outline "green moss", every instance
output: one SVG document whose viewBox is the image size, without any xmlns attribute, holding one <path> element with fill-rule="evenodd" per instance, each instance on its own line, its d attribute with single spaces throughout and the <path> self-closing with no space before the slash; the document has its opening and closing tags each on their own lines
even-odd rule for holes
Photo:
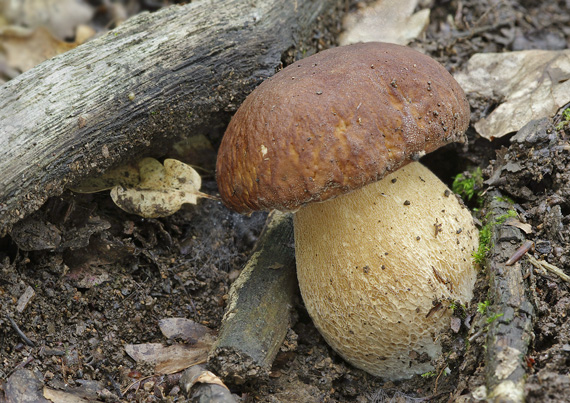
<svg viewBox="0 0 570 403">
<path fill-rule="evenodd" d="M 486 257 L 488 253 L 492 246 L 492 234 L 493 228 L 497 225 L 502 225 L 508 218 L 517 216 L 516 210 L 510 209 L 507 213 L 497 217 L 496 219 L 490 220 L 490 212 L 485 218 L 486 224 L 480 229 L 479 234 L 479 245 L 478 250 L 474 252 L 472 256 L 475 263 L 481 265 L 483 264 Z"/>
<path fill-rule="evenodd" d="M 515 203 L 514 200 L 506 196 L 503 196 L 499 197 L 495 197 L 494 199 L 500 202 L 502 202 L 507 203 L 511 205 Z"/>
<path fill-rule="evenodd" d="M 453 315 L 460 318 L 466 318 L 467 314 L 467 309 L 466 305 L 457 300 L 453 301 L 450 301 L 449 308 L 453 311 Z"/>
<path fill-rule="evenodd" d="M 497 313 L 499 314 L 495 314 L 488 317 L 487 318 L 486 320 L 487 324 L 491 324 L 492 323 L 497 319 L 503 316 L 505 314 L 501 313 Z"/>
<path fill-rule="evenodd" d="M 517 215 L 516 211 L 512 209 L 509 209 L 507 213 L 500 216 L 496 218 L 494 225 L 500 225 L 504 223 L 507 219 L 512 217 L 516 217 Z"/>
<path fill-rule="evenodd" d="M 559 123 L 558 124 L 556 127 L 557 130 L 561 130 L 568 126 L 568 125 L 570 121 L 570 107 L 568 108 L 566 108 L 562 113 L 563 120 Z"/>
<path fill-rule="evenodd" d="M 484 317 L 486 325 L 485 324 L 484 331 L 488 331 L 489 327 L 488 325 L 489 325 L 499 318 L 504 316 L 504 314 L 502 313 L 498 313 L 492 314 L 489 309 L 489 308 L 491 304 L 489 300 L 485 300 L 484 302 L 479 302 L 477 306 L 477 312 L 483 317 Z"/>
<path fill-rule="evenodd" d="M 483 315 L 486 314 L 488 309 L 490 305 L 490 302 L 487 300 L 483 301 L 485 302 L 479 302 L 477 308 L 477 312 Z"/>
<path fill-rule="evenodd" d="M 478 200 L 480 195 L 480 190 L 483 184 L 483 179 L 481 167 L 477 167 L 476 169 L 466 174 L 461 173 L 455 176 L 452 184 L 452 188 L 453 192 L 460 195 L 463 199 L 467 201 L 471 201 L 473 197 L 477 196 Z"/>
<path fill-rule="evenodd" d="M 492 233 L 492 229 L 494 222 L 489 219 L 490 213 L 485 218 L 486 224 L 480 229 L 479 234 L 479 245 L 477 250 L 473 253 L 473 257 L 474 263 L 481 265 L 483 264 L 487 254 L 491 247 Z"/>
</svg>

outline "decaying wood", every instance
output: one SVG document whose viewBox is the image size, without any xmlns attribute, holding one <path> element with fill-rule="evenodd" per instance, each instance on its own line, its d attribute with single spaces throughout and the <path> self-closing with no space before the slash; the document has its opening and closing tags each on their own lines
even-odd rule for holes
<svg viewBox="0 0 570 403">
<path fill-rule="evenodd" d="M 231 115 L 249 92 L 265 78 L 273 74 L 283 61 L 304 53 L 314 53 L 318 40 L 314 33 L 321 14 L 338 15 L 339 0 L 303 0 L 293 1 L 271 0 L 200 0 L 186 5 L 169 7 L 152 14 L 144 13 L 129 20 L 114 30 L 69 52 L 44 62 L 0 87 L 0 235 L 4 235 L 13 223 L 39 208 L 49 196 L 60 194 L 66 187 L 84 178 L 103 172 L 112 166 L 141 155 L 159 155 L 177 140 L 198 133 L 208 135 L 213 142 L 218 140 Z"/>
<path fill-rule="evenodd" d="M 188 401 L 200 403 L 236 403 L 236 400 L 227 387 L 213 374 L 206 370 L 200 365 L 195 365 L 185 370 L 179 382 L 181 388 L 189 398 Z"/>
<path fill-rule="evenodd" d="M 217 374 L 227 381 L 238 384 L 243 383 L 248 379 L 262 377 L 267 375 L 290 326 L 291 311 L 293 307 L 297 283 L 295 265 L 293 227 L 291 214 L 286 214 L 275 211 L 269 215 L 266 226 L 251 257 L 237 280 L 231 288 L 226 312 L 223 319 L 219 335 L 209 355 L 209 364 Z"/>
<path fill-rule="evenodd" d="M 489 299 L 494 303 L 490 311 L 502 315 L 491 323 L 487 335 L 486 374 L 486 382 L 489 401 L 500 402 L 524 402 L 524 383 L 526 372 L 525 358 L 532 335 L 532 319 L 534 310 L 529 298 L 529 293 L 527 284 L 523 277 L 523 264 L 527 264 L 522 259 L 510 266 L 505 264 L 508 260 L 524 242 L 524 235 L 520 229 L 513 226 L 497 224 L 493 228 L 492 246 L 488 260 L 488 267 L 490 278 L 490 284 Z M 488 193 L 488 208 L 492 215 L 489 219 L 494 220 L 506 214 L 510 206 L 501 196 L 497 190 Z"/>
</svg>

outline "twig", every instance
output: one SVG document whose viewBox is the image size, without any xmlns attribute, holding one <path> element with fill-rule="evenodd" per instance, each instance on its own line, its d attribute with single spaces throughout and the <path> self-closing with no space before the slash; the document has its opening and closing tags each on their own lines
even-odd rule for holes
<svg viewBox="0 0 570 403">
<path fill-rule="evenodd" d="M 6 315 L 7 318 L 10 322 L 12 327 L 20 337 L 25 343 L 26 344 L 31 347 L 35 347 L 35 346 L 34 342 L 29 339 L 20 329 L 14 320 L 7 314 Z"/>
<path fill-rule="evenodd" d="M 528 240 L 527 239 L 508 260 L 505 264 L 505 266 L 510 266 L 512 265 L 521 259 L 527 252 L 533 248 L 534 244 L 532 241 Z"/>
<path fill-rule="evenodd" d="M 125 388 L 121 393 L 123 396 L 132 388 L 136 385 L 137 385 L 137 392 L 140 387 L 142 382 L 156 376 L 156 374 L 151 375 L 147 376 L 146 376 L 134 381 Z"/>
<path fill-rule="evenodd" d="M 530 263 L 534 266 L 539 269 L 546 270 L 560 277 L 564 282 L 570 283 L 570 277 L 557 267 L 543 260 L 538 260 L 532 256 L 528 254 L 528 259 Z"/>
<path fill-rule="evenodd" d="M 123 396 L 120 386 L 110 374 L 108 374 L 107 377 L 109 381 L 115 390 L 116 394 L 117 392 L 119 396 L 117 397 L 122 398 L 123 398 Z"/>
<path fill-rule="evenodd" d="M 470 337 L 469 337 L 468 341 L 471 343 L 484 333 L 487 332 L 488 328 L 485 326 L 483 326 L 474 334 Z"/>
<path fill-rule="evenodd" d="M 447 367 L 447 365 L 445 365 L 441 370 L 436 378 L 434 388 L 433 395 L 436 395 L 437 393 L 438 383 L 439 379 L 444 372 Z M 451 353 L 452 352 L 448 353 L 444 360 L 444 364 L 446 364 L 448 359 L 451 354 Z"/>
</svg>

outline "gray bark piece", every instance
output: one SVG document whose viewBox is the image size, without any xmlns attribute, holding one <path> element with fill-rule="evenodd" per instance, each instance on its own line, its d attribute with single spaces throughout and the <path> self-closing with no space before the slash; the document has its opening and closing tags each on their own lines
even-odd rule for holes
<svg viewBox="0 0 570 403">
<path fill-rule="evenodd" d="M 159 155 L 175 141 L 190 135 L 205 132 L 215 143 L 231 114 L 255 86 L 275 72 L 289 51 L 314 53 L 316 41 L 312 37 L 319 15 L 333 12 L 340 0 L 303 0 L 293 1 L 271 0 L 201 0 L 182 6 L 171 6 L 152 14 L 143 13 L 129 20 L 114 30 L 75 49 L 46 61 L 0 87 L 0 237 L 9 231 L 12 224 L 36 210 L 51 196 L 60 194 L 66 187 L 140 155 Z"/>
<path fill-rule="evenodd" d="M 5 386 L 5 390 L 7 402 L 30 403 L 49 403 L 51 402 L 43 397 L 43 375 L 38 371 L 32 371 L 25 369 L 17 369 L 8 379 Z"/>
<path fill-rule="evenodd" d="M 292 218 L 291 214 L 274 211 L 268 217 L 266 226 L 259 239 L 255 249 L 239 277 L 230 290 L 227 309 L 223 318 L 218 338 L 209 353 L 209 366 L 226 381 L 236 384 L 240 384 L 251 379 L 266 377 L 285 337 L 291 321 L 291 312 L 295 300 L 297 285 Z"/>
</svg>

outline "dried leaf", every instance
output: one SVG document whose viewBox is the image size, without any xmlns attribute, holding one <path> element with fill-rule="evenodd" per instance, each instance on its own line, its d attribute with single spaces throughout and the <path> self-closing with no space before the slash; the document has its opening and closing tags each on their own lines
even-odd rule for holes
<svg viewBox="0 0 570 403">
<path fill-rule="evenodd" d="M 464 90 L 469 93 L 476 93 L 483 97 L 490 97 L 499 98 L 505 100 L 491 114 L 475 123 L 474 127 L 481 136 L 491 140 L 519 130 L 527 123 L 532 120 L 548 116 L 554 115 L 559 108 L 568 102 L 568 95 L 570 91 L 570 50 L 555 51 L 535 50 L 528 51 L 497 53 L 475 54 L 468 62 L 466 72 L 459 73 L 455 77 Z"/>
<path fill-rule="evenodd" d="M 507 219 L 504 224 L 507 225 L 516 227 L 522 230 L 523 231 L 527 234 L 529 234 L 533 232 L 532 225 L 527 223 L 524 223 L 517 219 L 513 217 L 512 217 L 508 219 Z"/>
<path fill-rule="evenodd" d="M 109 275 L 108 271 L 101 267 L 98 267 L 94 265 L 88 265 L 86 264 L 73 269 L 67 274 L 66 278 L 75 286 L 79 288 L 88 289 L 99 285 L 109 280 Z"/>
<path fill-rule="evenodd" d="M 158 343 L 153 343 L 125 346 L 126 353 L 138 362 L 146 362 L 155 365 L 155 373 L 166 374 L 174 373 L 194 365 L 206 362 L 208 353 L 215 339 L 211 330 L 204 326 L 187 319 L 181 318 L 167 318 L 159 321 L 160 328 L 164 335 L 169 338 L 180 337 L 187 340 L 191 344 L 176 344 L 166 347 Z"/>
<path fill-rule="evenodd" d="M 130 188 L 118 186 L 111 190 L 111 196 L 116 205 L 125 211 L 148 218 L 164 217 L 174 214 L 184 203 L 196 204 L 198 197 L 207 197 L 199 191 L 201 184 L 201 179 L 199 175 L 192 167 L 174 159 L 165 159 L 164 166 L 156 160 L 151 158 L 146 158 L 139 163 L 139 172 L 141 180 L 138 186 Z"/>
<path fill-rule="evenodd" d="M 53 402 L 58 403 L 88 403 L 89 400 L 80 397 L 73 394 L 57 390 L 52 389 L 44 386 L 43 391 L 43 396 L 47 399 Z"/>
<path fill-rule="evenodd" d="M 169 374 L 177 372 L 194 365 L 206 362 L 210 346 L 195 348 L 181 344 L 177 344 L 166 347 L 159 343 L 146 343 L 148 344 L 128 345 L 125 346 L 125 350 L 129 356 L 138 362 L 147 363 L 155 365 L 155 372 L 162 374 Z"/>
<path fill-rule="evenodd" d="M 28 29 L 11 26 L 13 27 L 3 29 L 0 34 L 0 46 L 4 51 L 6 55 L 6 61 L 9 66 L 23 72 L 28 70 L 47 59 L 67 51 L 76 47 L 77 43 L 67 43 L 56 38 L 43 26 L 32 31 Z"/>
<path fill-rule="evenodd" d="M 451 328 L 454 333 L 458 333 L 460 329 L 461 325 L 461 319 L 456 317 L 451 317 L 450 324 L 450 326 Z"/>
<path fill-rule="evenodd" d="M 189 386 L 190 389 L 197 383 L 213 384 L 221 386 L 227 389 L 228 388 L 223 382 L 220 378 L 210 371 L 203 370 L 191 379 Z"/>
<path fill-rule="evenodd" d="M 28 27 L 32 29 L 40 27 L 44 27 L 60 40 L 73 37 L 76 27 L 91 20 L 95 10 L 83 0 L 43 0 L 39 1 L 35 0 L 5 0 L 0 3 L 0 12 L 11 24 Z"/>
<path fill-rule="evenodd" d="M 211 329 L 205 326 L 185 318 L 166 318 L 159 320 L 159 326 L 164 336 L 170 339 L 179 338 L 185 342 L 191 344 L 196 347 L 203 345 L 210 345 L 214 342 L 215 338 Z"/>
<path fill-rule="evenodd" d="M 354 13 L 348 14 L 343 21 L 344 31 L 340 36 L 339 41 L 341 45 L 345 45 L 360 42 L 380 41 L 406 45 L 421 34 L 426 28 L 429 23 L 430 9 L 424 9 L 414 14 L 419 0 L 379 0 L 379 1 Z"/>
</svg>

